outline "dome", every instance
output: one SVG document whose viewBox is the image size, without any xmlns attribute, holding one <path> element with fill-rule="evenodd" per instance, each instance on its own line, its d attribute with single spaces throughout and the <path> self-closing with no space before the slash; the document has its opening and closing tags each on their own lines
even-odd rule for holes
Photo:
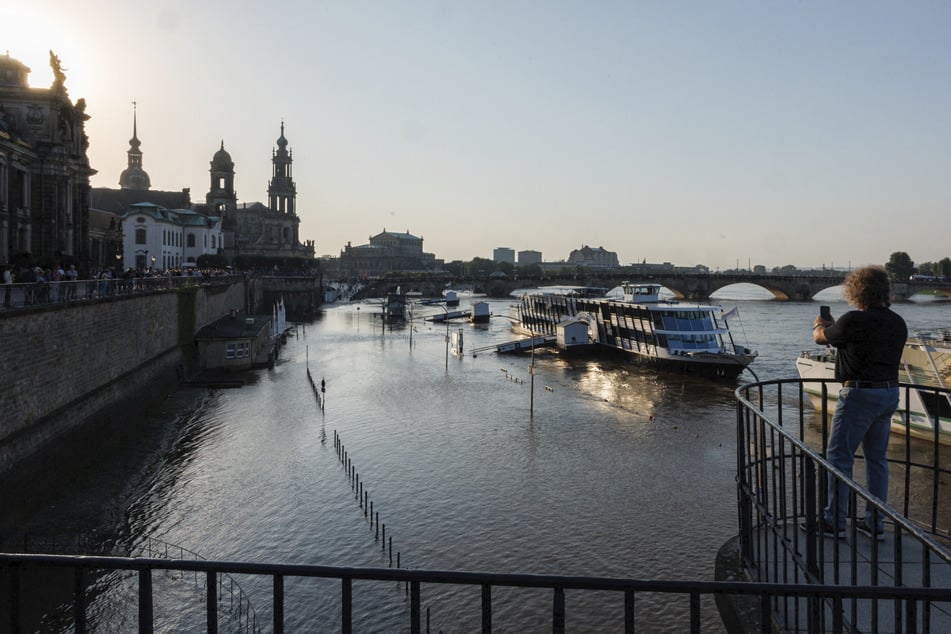
<svg viewBox="0 0 951 634">
<path fill-rule="evenodd" d="M 284 135 L 284 124 L 282 121 L 281 126 L 281 133 L 279 137 L 276 142 L 278 146 L 281 150 L 285 149 L 288 143 L 288 142 Z"/>
<path fill-rule="evenodd" d="M 223 147 L 223 142 L 222 140 L 221 147 L 214 155 L 211 165 L 212 170 L 217 171 L 232 171 L 234 167 L 234 164 L 230 155 Z"/>
<path fill-rule="evenodd" d="M 150 189 L 150 179 L 147 173 L 138 166 L 132 166 L 122 171 L 119 182 L 121 189 L 132 190 L 146 190 Z"/>
</svg>

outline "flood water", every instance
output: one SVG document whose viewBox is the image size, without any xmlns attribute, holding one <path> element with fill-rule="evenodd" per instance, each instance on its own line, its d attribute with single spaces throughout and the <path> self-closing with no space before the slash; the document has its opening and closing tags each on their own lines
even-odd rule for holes
<svg viewBox="0 0 951 634">
<path fill-rule="evenodd" d="M 532 407 L 528 355 L 500 356 L 493 353 L 446 357 L 445 326 L 416 319 L 411 327 L 383 328 L 372 304 L 328 305 L 319 318 L 298 328 L 273 369 L 258 371 L 252 383 L 237 390 L 182 389 L 147 416 L 147 425 L 93 465 L 87 465 L 19 512 L 7 535 L 41 541 L 51 534 L 93 532 L 130 548 L 152 537 L 215 560 L 386 567 L 390 561 L 356 499 L 333 445 L 335 434 L 341 439 L 405 568 L 581 575 L 678 580 L 713 580 L 716 551 L 737 532 L 734 383 L 726 384 L 668 374 L 620 362 L 570 359 L 538 350 Z M 719 299 L 726 310 L 738 305 L 741 320 L 732 323 L 735 339 L 761 354 L 752 367 L 759 379 L 796 378 L 795 356 L 813 346 L 811 326 L 819 304 Z M 285 612 L 288 631 L 339 631 L 339 582 L 288 580 Z M 354 584 L 354 629 L 360 632 L 408 632 L 408 601 L 401 586 Z M 422 601 L 432 632 L 471 632 L 480 629 L 479 588 L 424 586 Z M 550 632 L 550 591 L 493 590 L 494 632 Z M 574 632 L 623 632 L 621 595 L 568 592 L 566 630 Z M 134 586 L 118 574 L 96 580 L 92 613 L 104 632 L 135 625 Z M 185 631 L 203 622 L 202 591 L 183 580 L 165 580 L 156 586 L 195 600 L 193 612 L 175 601 L 156 599 L 157 631 Z M 684 631 L 689 613 L 686 599 L 638 595 L 637 620 L 646 631 Z M 489 324 L 453 323 L 451 330 L 463 329 L 466 350 L 512 338 L 507 320 L 494 316 Z M 903 304 L 895 307 L 914 330 L 949 326 L 948 304 Z M 240 579 L 260 623 L 269 623 L 271 592 L 269 579 Z M 702 631 L 723 631 L 714 604 L 704 599 Z M 66 608 L 47 612 L 43 627 L 68 631 Z M 321 409 L 307 379 L 308 366 L 317 382 L 326 381 L 325 407 Z M 493 315 L 507 315 L 507 301 L 491 301 Z M 845 304 L 831 302 L 836 315 L 846 310 Z"/>
</svg>

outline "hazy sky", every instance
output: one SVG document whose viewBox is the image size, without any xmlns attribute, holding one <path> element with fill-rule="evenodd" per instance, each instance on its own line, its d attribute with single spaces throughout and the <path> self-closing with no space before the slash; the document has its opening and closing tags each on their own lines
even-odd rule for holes
<svg viewBox="0 0 951 634">
<path fill-rule="evenodd" d="M 918 263 L 951 256 L 951 2 L 799 1 L 691 2 L 413 1 L 101 0 L 6 0 L 0 7 L 0 48 L 31 67 L 31 86 L 50 86 L 49 49 L 60 55 L 71 99 L 86 98 L 94 186 L 117 187 L 131 136 L 133 99 L 138 102 L 138 134 L 153 189 L 191 188 L 193 200 L 203 201 L 210 184 L 209 162 L 222 141 L 235 162 L 239 201 L 264 201 L 281 120 L 293 154 L 302 238 L 316 240 L 318 254 L 337 254 L 348 241 L 359 245 L 384 229 L 423 236 L 425 250 L 447 260 L 491 257 L 494 246 L 539 250 L 546 260 L 560 260 L 584 244 L 616 251 L 622 264 L 643 260 L 725 268 L 750 265 L 842 266 L 885 262 L 893 251 L 905 251 Z"/>
</svg>

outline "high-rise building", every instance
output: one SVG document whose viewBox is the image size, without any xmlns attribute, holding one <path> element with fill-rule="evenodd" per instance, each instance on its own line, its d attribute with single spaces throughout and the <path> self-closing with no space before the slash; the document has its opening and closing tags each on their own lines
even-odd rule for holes
<svg viewBox="0 0 951 634">
<path fill-rule="evenodd" d="M 498 247 L 493 250 L 493 261 L 498 264 L 502 263 L 515 264 L 515 253 L 514 249 L 505 247 Z"/>
<path fill-rule="evenodd" d="M 518 266 L 524 266 L 542 263 L 542 252 L 531 250 L 518 251 Z"/>
</svg>

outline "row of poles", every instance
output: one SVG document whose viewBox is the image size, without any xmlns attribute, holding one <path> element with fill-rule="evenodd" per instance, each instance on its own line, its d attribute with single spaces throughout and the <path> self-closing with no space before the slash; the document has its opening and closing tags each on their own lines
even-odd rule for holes
<svg viewBox="0 0 951 634">
<path fill-rule="evenodd" d="M 374 533 L 374 539 L 381 542 L 384 553 L 389 550 L 389 566 L 393 568 L 393 539 L 391 535 L 387 543 L 386 524 L 380 522 L 379 511 L 374 509 L 374 501 L 370 499 L 369 491 L 364 488 L 364 484 L 343 443 L 338 432 L 334 429 L 334 446 L 339 461 L 345 468 L 351 487 L 365 518 L 369 519 L 371 529 Z M 396 557 L 396 567 L 401 568 L 401 554 L 397 550 Z"/>
<path fill-rule="evenodd" d="M 369 520 L 371 529 L 374 533 L 374 539 L 381 543 L 383 552 L 388 554 L 389 566 L 393 568 L 393 540 L 392 535 L 387 538 L 386 529 L 386 524 L 380 522 L 379 511 L 374 508 L 375 502 L 369 497 L 369 490 L 364 488 L 364 484 L 343 443 L 338 432 L 334 430 L 333 445 L 339 461 L 345 468 L 355 497 L 364 513 L 364 517 Z M 306 374 L 320 409 L 324 411 L 326 396 L 326 384 L 325 379 L 321 379 L 319 386 L 314 379 L 309 367 L 309 349 L 307 350 Z M 430 630 L 430 608 L 426 607 L 426 632 Z M 396 567 L 401 569 L 401 552 L 396 550 Z M 409 582 L 404 584 L 404 593 L 408 598 L 409 592 Z"/>
</svg>

